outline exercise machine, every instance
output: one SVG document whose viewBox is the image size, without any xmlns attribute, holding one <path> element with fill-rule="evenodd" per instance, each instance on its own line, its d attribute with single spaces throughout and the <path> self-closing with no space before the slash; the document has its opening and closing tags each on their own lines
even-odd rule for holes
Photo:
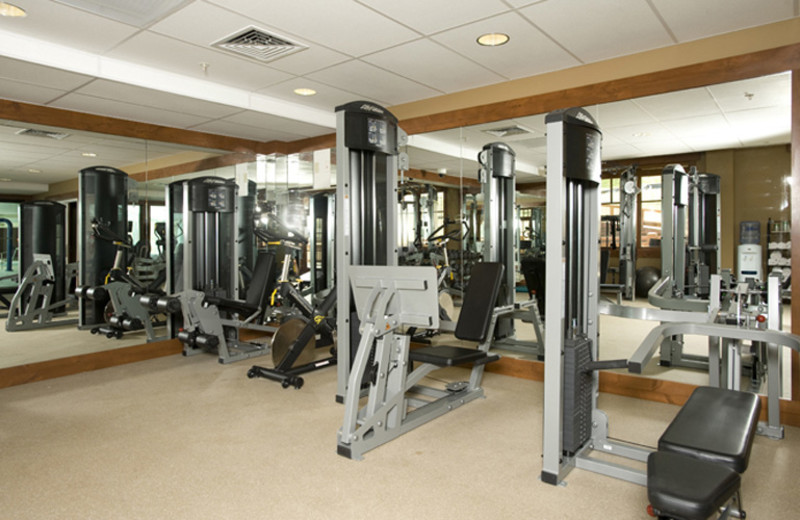
<svg viewBox="0 0 800 520">
<path fill-rule="evenodd" d="M 147 253 L 147 248 L 134 246 L 129 235 L 118 235 L 104 222 L 95 219 L 92 223 L 93 237 L 113 243 L 116 248 L 114 263 L 104 279 L 104 284 L 97 286 L 77 286 L 75 292 L 76 296 L 80 298 L 95 301 L 107 302 L 105 310 L 105 324 L 95 326 L 90 329 L 92 334 L 103 334 L 107 337 L 119 339 L 127 332 L 145 331 L 148 343 L 168 338 L 164 335 L 157 335 L 156 328 L 165 326 L 163 315 L 153 302 L 165 293 L 162 289 L 166 275 L 163 261 L 157 262 L 152 261 Z M 148 282 L 137 277 L 137 273 L 147 275 Z M 141 263 L 146 264 L 146 268 L 136 266 Z M 138 249 L 140 254 L 131 254 Z"/>
<path fill-rule="evenodd" d="M 517 266 L 516 255 L 519 244 L 519 238 L 515 224 L 515 153 L 506 143 L 489 143 L 483 147 L 478 156 L 480 166 L 479 179 L 481 183 L 484 203 L 482 224 L 483 234 L 483 262 L 499 262 L 505 266 L 505 274 L 496 307 L 514 306 L 517 311 L 502 318 L 495 329 L 493 347 L 522 352 L 542 357 L 543 350 L 542 326 L 535 295 L 531 295 L 528 302 L 515 303 L 516 277 Z M 532 323 L 537 337 L 536 342 L 518 340 L 515 336 L 515 318 Z"/>
<path fill-rule="evenodd" d="M 619 458 L 647 462 L 654 449 L 608 438 L 608 420 L 606 414 L 597 408 L 598 382 L 597 369 L 626 368 L 633 373 L 640 373 L 656 351 L 663 338 L 681 334 L 696 334 L 710 337 L 709 344 L 720 339 L 734 341 L 746 340 L 761 341 L 774 347 L 787 346 L 796 350 L 800 349 L 800 337 L 774 330 L 762 330 L 715 322 L 716 313 L 709 312 L 702 320 L 676 322 L 683 317 L 696 318 L 702 313 L 657 309 L 659 320 L 669 322 L 654 328 L 630 358 L 621 360 L 598 360 L 597 235 L 599 221 L 597 188 L 600 178 L 600 131 L 589 114 L 581 109 L 570 109 L 549 114 L 546 118 L 548 141 L 547 229 L 548 236 L 546 321 L 550 324 L 546 330 L 542 482 L 559 484 L 573 468 L 583 469 L 644 485 L 648 484 L 648 473 L 634 467 L 618 463 Z M 679 426 L 685 450 L 702 459 L 732 447 L 730 455 L 745 465 L 754 431 L 762 431 L 763 425 L 754 426 L 758 416 L 757 398 L 748 397 L 749 407 L 740 406 L 740 401 L 729 402 L 725 396 L 745 394 L 725 388 L 721 393 L 690 405 L 689 419 Z M 712 507 L 732 497 L 734 486 L 730 495 L 713 492 L 721 489 L 716 476 L 699 467 L 680 463 L 677 470 L 660 455 L 648 472 L 660 475 L 650 499 L 669 512 L 674 502 L 670 497 L 681 496 L 686 489 L 677 484 L 697 469 L 697 487 L 704 490 L 691 500 L 699 507 Z M 666 444 L 678 444 L 673 436 L 665 434 Z M 604 453 L 604 457 L 592 457 L 594 452 Z M 659 441 L 659 451 L 667 448 Z M 712 286 L 711 294 L 719 292 Z"/>
<path fill-rule="evenodd" d="M 719 177 L 711 174 L 698 174 L 695 168 L 691 168 L 688 174 L 680 164 L 669 164 L 662 170 L 662 205 L 661 278 L 648 293 L 648 300 L 652 305 L 664 309 L 703 312 L 707 312 L 710 284 L 710 275 L 719 271 L 719 210 Z"/>
<path fill-rule="evenodd" d="M 9 304 L 9 312 L 5 327 L 9 332 L 29 330 L 45 327 L 76 324 L 77 319 L 67 316 L 67 311 L 75 306 L 75 300 L 70 291 L 70 287 L 75 281 L 77 265 L 66 263 L 65 237 L 66 207 L 58 202 L 48 201 L 33 201 L 20 204 L 19 209 L 20 235 L 20 272 L 22 276 L 17 289 Z"/>
<path fill-rule="evenodd" d="M 184 344 L 183 355 L 187 356 L 205 352 L 217 353 L 219 363 L 226 364 L 267 354 L 269 350 L 269 344 L 242 340 L 240 334 L 242 329 L 271 333 L 275 332 L 275 328 L 264 324 L 269 298 L 275 280 L 275 263 L 274 254 L 267 252 L 260 252 L 257 257 L 253 275 L 244 300 L 235 299 L 208 293 L 201 290 L 185 289 L 174 296 L 170 296 L 157 300 L 156 305 L 162 308 L 172 307 L 180 310 L 182 318 L 182 328 L 177 334 L 178 339 Z M 175 305 L 176 299 L 181 305 Z"/>
<path fill-rule="evenodd" d="M 350 270 L 352 266 L 397 266 L 397 202 L 398 168 L 407 169 L 407 156 L 399 153 L 399 147 L 407 142 L 407 134 L 398 127 L 396 117 L 384 108 L 367 101 L 355 101 L 336 108 L 337 125 L 336 140 L 337 165 L 336 214 L 339 223 L 336 230 L 337 349 L 337 402 L 344 401 L 350 379 L 351 366 L 359 348 L 358 320 L 351 294 Z"/>
<path fill-rule="evenodd" d="M 101 221 L 117 236 L 126 236 L 128 231 L 127 207 L 129 199 L 128 192 L 135 187 L 135 181 L 131 180 L 124 171 L 108 166 L 95 166 L 83 169 L 79 173 L 78 228 L 79 273 L 77 288 L 92 288 L 104 285 L 117 257 L 117 246 L 111 241 L 100 238 L 94 232 L 94 223 Z M 89 329 L 105 325 L 107 299 L 101 298 L 99 293 L 97 298 L 78 297 L 79 318 L 78 325 L 79 329 Z M 84 295 L 89 295 L 80 291 Z"/>
<path fill-rule="evenodd" d="M 504 276 L 504 266 L 499 263 L 479 263 L 475 267 L 465 295 L 455 334 L 457 338 L 479 343 L 477 348 L 436 345 L 410 349 L 411 337 L 403 330 L 408 327 L 434 329 L 439 327 L 436 269 L 431 266 L 350 266 L 350 279 L 359 318 L 361 336 L 347 386 L 343 424 L 338 434 L 337 454 L 360 461 L 364 453 L 484 395 L 481 383 L 485 364 L 500 358 L 488 352 L 499 316 L 492 311 Z M 452 381 L 441 388 L 423 384 L 423 378 L 438 368 L 470 365 L 469 381 Z M 362 404 L 362 381 L 367 383 L 367 401 Z"/>
</svg>

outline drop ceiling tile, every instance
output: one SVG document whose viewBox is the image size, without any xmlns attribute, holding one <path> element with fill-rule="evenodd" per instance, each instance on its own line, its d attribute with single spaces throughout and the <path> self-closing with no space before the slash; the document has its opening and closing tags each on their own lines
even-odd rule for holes
<svg viewBox="0 0 800 520">
<path fill-rule="evenodd" d="M 182 42 L 151 32 L 143 32 L 126 41 L 107 54 L 109 57 L 157 68 L 167 71 L 242 89 L 252 90 L 265 87 L 272 84 L 289 79 L 290 75 L 254 61 L 233 56 L 221 51 Z M 204 71 L 202 64 L 208 64 Z"/>
<path fill-rule="evenodd" d="M 357 57 L 400 44 L 418 37 L 419 34 L 381 15 L 368 7 L 349 0 L 305 0 L 301 7 L 296 0 L 271 0 L 267 9 L 262 0 L 214 0 L 210 2 L 270 26 L 280 28 L 309 42 L 316 42 L 338 52 Z"/>
<path fill-rule="evenodd" d="M 68 91 L 78 87 L 90 81 L 92 77 L 65 71 L 10 58 L 0 57 L 0 77 L 42 88 L 48 87 L 59 90 Z"/>
<path fill-rule="evenodd" d="M 791 132 L 791 112 L 781 107 L 766 108 L 732 112 L 726 114 L 727 119 L 743 145 L 750 146 L 772 143 L 787 143 Z"/>
<path fill-rule="evenodd" d="M 50 106 L 59 108 L 135 121 L 180 128 L 184 128 L 204 122 L 207 118 L 171 111 L 134 104 L 114 101 L 93 96 L 72 93 L 65 96 L 54 102 Z"/>
<path fill-rule="evenodd" d="M 233 114 L 241 110 L 240 108 L 205 101 L 154 90 L 122 83 L 105 80 L 96 80 L 80 89 L 76 93 L 120 102 L 133 104 L 156 109 L 162 109 L 205 118 L 218 118 Z"/>
<path fill-rule="evenodd" d="M 302 138 L 303 136 L 267 127 L 246 126 L 239 123 L 223 120 L 217 120 L 204 123 L 191 127 L 192 130 L 253 140 L 267 142 L 275 140 L 282 141 L 290 141 Z"/>
<path fill-rule="evenodd" d="M 250 127 L 270 129 L 269 128 L 279 129 L 279 132 L 292 136 L 293 139 L 298 139 L 329 134 L 334 131 L 330 128 L 309 124 L 285 118 L 254 111 L 243 111 L 236 114 L 221 119 L 221 121 L 237 124 Z"/>
<path fill-rule="evenodd" d="M 301 103 L 306 106 L 329 111 L 333 113 L 336 107 L 358 98 L 362 100 L 364 96 L 336 88 L 326 84 L 306 78 L 296 78 L 256 91 L 264 95 L 296 103 Z M 316 91 L 316 95 L 305 97 L 299 96 L 293 92 L 298 88 L 310 88 Z M 386 104 L 380 99 L 363 99 L 379 104 Z"/>
<path fill-rule="evenodd" d="M 691 0 L 652 0 L 653 4 L 679 42 L 689 41 L 791 18 L 795 16 L 796 2 L 789 0 L 705 0 L 701 1 Z"/>
<path fill-rule="evenodd" d="M 436 96 L 443 93 L 403 77 L 395 73 L 389 72 L 359 60 L 353 60 L 307 75 L 308 78 L 354 94 L 354 99 L 367 98 L 376 98 L 384 100 L 384 104 L 391 105 L 400 104 Z"/>
<path fill-rule="evenodd" d="M 4 99 L 42 105 L 46 104 L 60 96 L 67 92 L 48 87 L 13 81 L 11 80 L 0 78 L 0 95 Z"/>
<path fill-rule="evenodd" d="M 587 63 L 670 45 L 673 41 L 646 1 L 616 0 L 596 0 L 588 3 L 574 0 L 557 2 L 551 1 L 538 3 L 519 10 L 526 18 L 583 62 Z M 623 19 L 636 22 L 624 23 Z"/>
<path fill-rule="evenodd" d="M 602 160 L 616 160 L 640 157 L 641 155 L 640 150 L 630 144 L 619 142 L 620 143 L 608 145 L 604 144 L 602 148 Z"/>
<path fill-rule="evenodd" d="M 62 45 L 83 51 L 101 54 L 138 32 L 136 28 L 47 0 L 25 0 L 22 5 L 28 14 L 25 18 L 17 19 L 3 18 L 2 30 L 23 35 L 32 38 L 40 39 L 49 43 Z"/>
<path fill-rule="evenodd" d="M 306 41 L 292 34 L 288 34 L 281 30 L 265 24 L 255 24 L 252 19 L 208 3 L 196 2 L 190 5 L 149 28 L 150 31 L 181 40 L 202 47 L 210 48 L 211 44 L 253 25 L 263 30 L 308 46 L 305 50 L 262 65 L 291 74 L 302 75 L 347 60 L 348 56 Z"/>
<path fill-rule="evenodd" d="M 720 110 L 707 88 L 698 88 L 683 91 L 637 98 L 633 102 L 658 120 L 669 120 L 704 115 L 719 114 Z"/>
<path fill-rule="evenodd" d="M 498 14 L 509 10 L 508 6 L 499 0 L 459 0 L 456 7 L 450 2 L 423 0 L 407 0 L 400 2 L 393 0 L 370 0 L 358 2 L 378 10 L 390 18 L 419 32 L 427 35 L 445 30 Z"/>
<path fill-rule="evenodd" d="M 595 119 L 600 127 L 601 131 L 607 128 L 623 127 L 638 124 L 654 123 L 656 119 L 631 100 L 599 104 L 593 112 Z"/>
<path fill-rule="evenodd" d="M 363 58 L 363 60 L 379 67 L 443 92 L 450 93 L 504 81 L 502 77 L 450 50 L 427 39 L 420 39 Z"/>
<path fill-rule="evenodd" d="M 515 79 L 576 66 L 581 63 L 518 14 L 513 12 L 503 14 L 463 26 L 430 37 L 458 53 L 478 63 L 507 79 Z M 481 46 L 476 41 L 479 35 L 490 32 L 498 32 L 508 34 L 511 38 L 505 45 L 494 47 Z"/>
<path fill-rule="evenodd" d="M 710 86 L 708 89 L 722 110 L 727 112 L 779 106 L 791 108 L 791 73 L 787 73 Z"/>
</svg>

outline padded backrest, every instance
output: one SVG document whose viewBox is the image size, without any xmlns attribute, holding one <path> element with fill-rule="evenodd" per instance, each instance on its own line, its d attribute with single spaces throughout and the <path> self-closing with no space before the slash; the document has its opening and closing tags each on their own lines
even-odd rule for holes
<svg viewBox="0 0 800 520">
<path fill-rule="evenodd" d="M 470 341 L 483 342 L 486 338 L 493 313 L 501 286 L 505 268 L 503 264 L 495 262 L 481 262 L 473 266 L 454 334 L 459 339 Z"/>
<path fill-rule="evenodd" d="M 260 252 L 258 255 L 251 280 L 246 293 L 246 303 L 251 306 L 265 308 L 264 304 L 267 296 L 271 291 L 271 287 L 275 277 L 275 257 L 273 253 L 269 252 Z"/>
</svg>

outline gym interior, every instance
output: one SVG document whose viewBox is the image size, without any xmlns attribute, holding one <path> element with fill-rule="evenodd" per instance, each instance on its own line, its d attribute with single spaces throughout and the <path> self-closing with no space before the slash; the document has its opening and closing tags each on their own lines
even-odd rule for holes
<svg viewBox="0 0 800 520">
<path fill-rule="evenodd" d="M 795 229 L 800 229 L 800 209 L 791 186 L 800 182 L 800 3 L 777 0 L 690 3 L 643 0 L 587 2 L 508 0 L 379 2 L 314 0 L 305 10 L 290 2 L 172 0 L 146 6 L 83 0 L 14 0 L 0 3 L 0 437 L 0 508 L 11 518 L 241 518 L 245 517 L 380 518 L 781 518 L 800 508 L 791 476 L 800 457 L 800 317 L 792 304 Z"/>
</svg>

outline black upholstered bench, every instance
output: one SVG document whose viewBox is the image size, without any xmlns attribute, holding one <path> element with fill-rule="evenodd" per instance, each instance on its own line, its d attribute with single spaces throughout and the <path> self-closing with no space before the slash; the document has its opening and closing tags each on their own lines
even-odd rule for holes
<svg viewBox="0 0 800 520">
<path fill-rule="evenodd" d="M 740 475 L 747 467 L 760 412 L 760 399 L 754 394 L 710 387 L 699 387 L 693 393 L 658 441 L 658 451 L 648 456 L 648 498 L 655 513 L 661 517 L 685 520 L 704 520 L 725 506 L 730 511 L 742 512 L 739 493 Z"/>
<path fill-rule="evenodd" d="M 505 268 L 503 264 L 495 262 L 481 262 L 473 266 L 454 333 L 455 337 L 462 340 L 478 342 L 482 348 L 477 348 L 454 346 L 428 346 L 411 350 L 408 357 L 412 361 L 427 363 L 442 367 L 469 364 L 479 365 L 498 360 L 500 356 L 487 354 L 488 346 L 484 343 L 492 340 L 489 336 L 494 310 L 500 289 Z"/>
</svg>

